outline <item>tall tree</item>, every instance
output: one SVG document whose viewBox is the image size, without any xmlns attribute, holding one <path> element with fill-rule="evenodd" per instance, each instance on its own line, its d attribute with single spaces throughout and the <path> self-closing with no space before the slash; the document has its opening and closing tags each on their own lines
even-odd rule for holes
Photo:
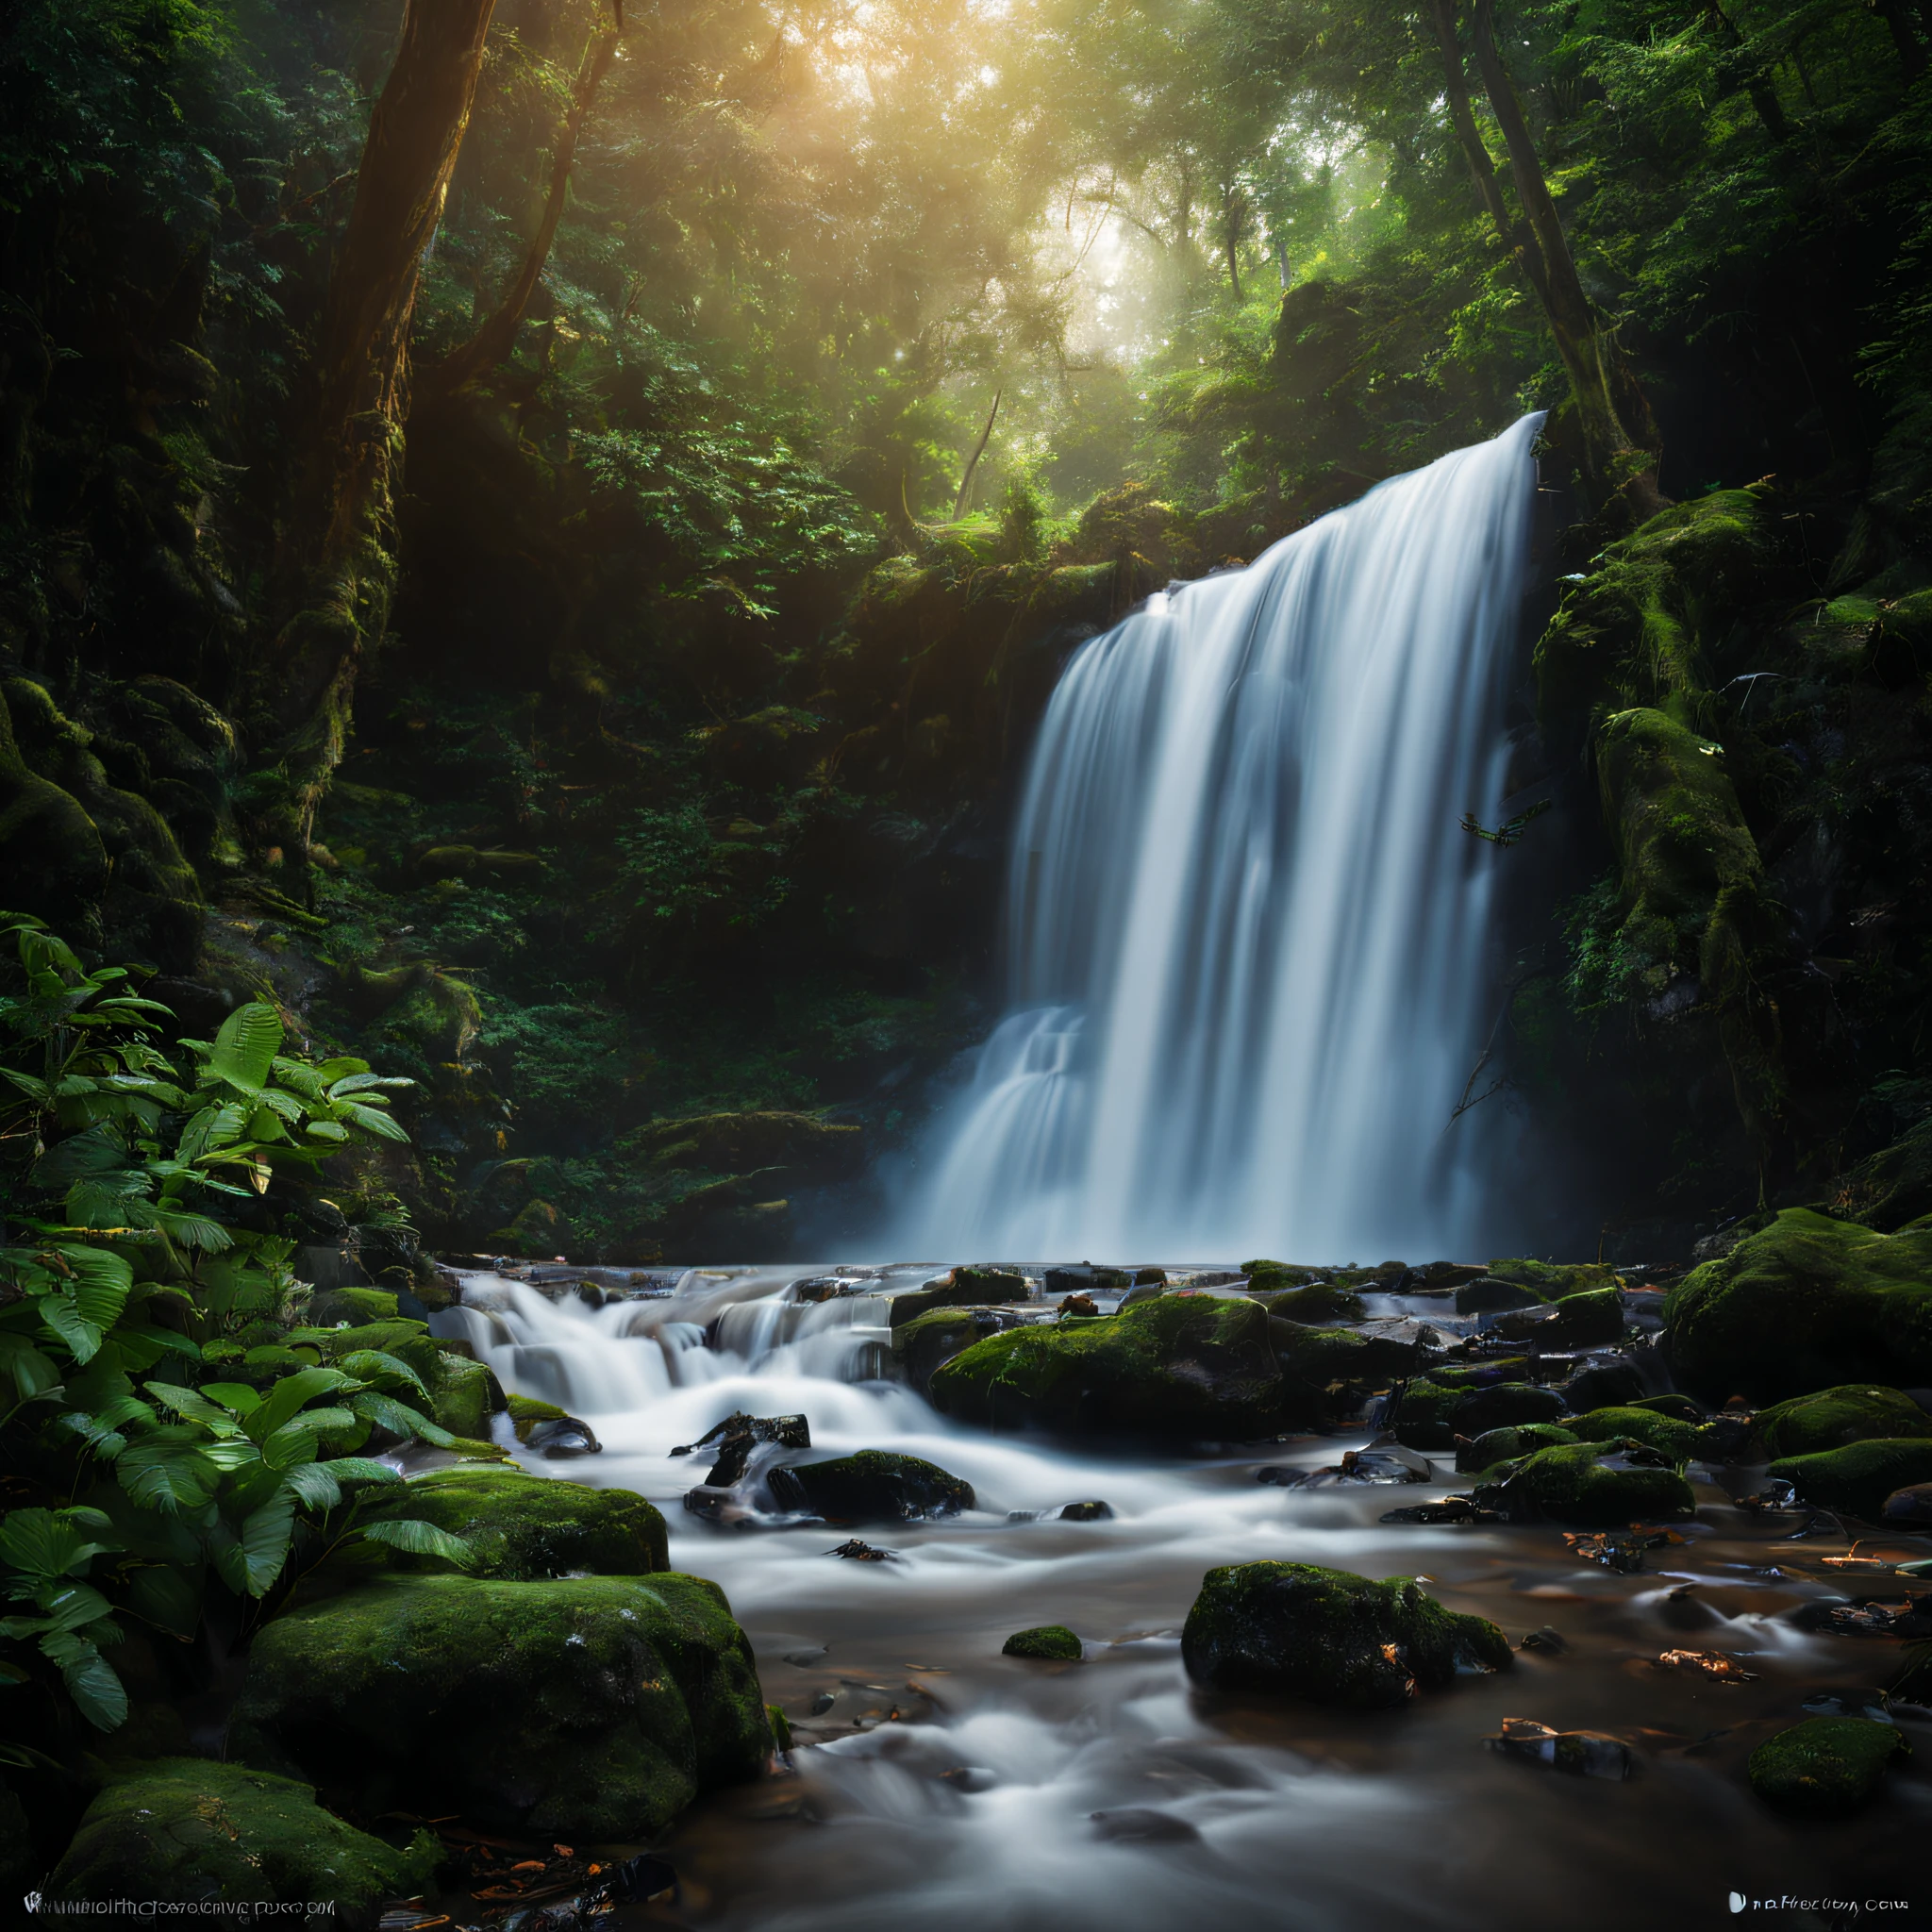
<svg viewBox="0 0 1932 1932">
<path fill-rule="evenodd" d="M 372 117 L 343 242 L 333 267 L 313 368 L 312 398 L 276 557 L 270 602 L 274 632 L 256 667 L 248 723 L 257 774 L 251 804 L 258 856 L 306 870 L 314 811 L 342 752 L 358 664 L 383 631 L 395 577 L 392 505 L 408 408 L 409 331 L 422 259 L 434 239 L 474 101 L 494 0 L 407 0 L 394 61 Z"/>
</svg>

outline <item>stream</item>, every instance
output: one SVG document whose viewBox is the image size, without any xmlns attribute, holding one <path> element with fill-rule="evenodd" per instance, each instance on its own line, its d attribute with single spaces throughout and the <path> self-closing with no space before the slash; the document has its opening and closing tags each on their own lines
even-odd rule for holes
<svg viewBox="0 0 1932 1932">
<path fill-rule="evenodd" d="M 1726 1893 L 1822 1903 L 1778 1915 L 1794 1925 L 1862 1923 L 1887 1901 L 1921 1901 L 1932 1781 L 1895 1775 L 1890 1799 L 1853 1822 L 1806 1827 L 1770 1813 L 1744 1785 L 1744 1758 L 1772 1731 L 1823 1709 L 1862 1709 L 1898 1667 L 1894 1640 L 1806 1634 L 1790 1613 L 1853 1587 L 1826 1560 L 1848 1553 L 1831 1520 L 1751 1515 L 1732 1503 L 1758 1472 L 1691 1465 L 1699 1515 L 1637 1574 L 1620 1574 L 1574 1557 L 1555 1526 L 1382 1524 L 1385 1510 L 1469 1488 L 1439 1458 L 1430 1484 L 1288 1489 L 1256 1480 L 1263 1464 L 1316 1470 L 1372 1440 L 1361 1433 L 1164 1452 L 994 1436 L 948 1422 L 909 1388 L 890 1380 L 884 1291 L 917 1287 L 939 1269 L 840 1270 L 848 1292 L 810 1305 L 791 1285 L 828 1272 L 799 1267 L 687 1271 L 599 1307 L 495 1274 L 473 1274 L 438 1329 L 469 1338 L 510 1389 L 560 1404 L 593 1425 L 603 1452 L 566 1462 L 519 1455 L 535 1474 L 639 1491 L 665 1512 L 673 1567 L 717 1580 L 754 1645 L 766 1697 L 791 1719 L 795 1745 L 776 1777 L 700 1803 L 660 1848 L 681 1881 L 676 1907 L 639 1908 L 639 1921 L 747 1932 L 1073 1928 L 1142 1932 L 1183 1926 L 1323 1928 L 1691 1925 L 1726 1916 Z M 1374 1714 L 1197 1693 L 1181 1667 L 1179 1630 L 1208 1568 L 1265 1557 L 1311 1562 L 1377 1576 L 1418 1574 L 1446 1606 L 1558 1641 L 1518 1652 L 1514 1668 Z M 885 1447 L 925 1457 L 973 1483 L 978 1507 L 954 1519 L 863 1530 L 897 1560 L 852 1562 L 827 1553 L 851 1531 L 782 1522 L 708 1523 L 681 1507 L 708 1458 L 672 1456 L 734 1410 L 808 1417 L 813 1457 Z M 1485 1747 L 1509 1717 L 1615 1734 L 1633 1753 L 1628 1782 L 1566 1775 Z M 1067 1624 L 1086 1644 L 1081 1663 L 1003 1657 L 1008 1634 L 1041 1624 Z M 1725 1685 L 1657 1666 L 1675 1648 L 1727 1652 L 1756 1681 Z M 1892 1713 L 1931 1763 L 1932 1712 Z M 1099 1499 L 1113 1512 L 1102 1521 L 1058 1521 L 1061 1505 Z"/>
</svg>

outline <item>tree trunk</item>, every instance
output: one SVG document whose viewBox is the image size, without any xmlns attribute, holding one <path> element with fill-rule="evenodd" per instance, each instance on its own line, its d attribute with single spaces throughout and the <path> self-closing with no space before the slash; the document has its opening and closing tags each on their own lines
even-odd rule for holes
<svg viewBox="0 0 1932 1932">
<path fill-rule="evenodd" d="M 1900 0 L 1872 0 L 1873 8 L 1884 19 L 1890 33 L 1907 79 L 1915 80 L 1927 70 L 1927 53 L 1921 44 Z"/>
<path fill-rule="evenodd" d="M 966 464 L 956 501 L 953 520 L 956 524 L 966 515 L 976 467 L 988 445 L 1003 395 L 1003 389 L 996 389 L 985 425 Z"/>
<path fill-rule="evenodd" d="M 381 637 L 394 578 L 392 501 L 408 405 L 408 339 L 422 258 L 433 240 L 472 107 L 494 0 L 407 0 L 394 63 L 372 116 L 347 228 L 332 273 L 313 369 L 314 397 L 276 557 L 270 602 L 277 630 L 258 662 L 248 720 L 258 783 L 249 829 L 260 858 L 306 868 L 314 810 L 342 751 L 358 658 Z"/>
<path fill-rule="evenodd" d="M 510 356 L 522 318 L 546 263 L 566 203 L 575 147 L 618 46 L 618 31 L 613 27 L 597 29 L 585 49 L 569 110 L 558 139 L 547 200 L 541 222 L 518 275 L 496 309 L 471 339 L 437 363 L 419 371 L 416 382 L 417 400 L 425 402 L 450 395 L 471 385 Z"/>
<path fill-rule="evenodd" d="M 1518 201 L 1527 217 L 1542 264 L 1541 295 L 1557 350 L 1569 376 L 1577 410 L 1586 473 L 1601 489 L 1627 496 L 1636 514 L 1646 517 L 1662 505 L 1655 469 L 1659 441 L 1645 393 L 1614 344 L 1598 327 L 1546 183 L 1520 99 L 1495 45 L 1491 22 L 1493 0 L 1475 0 L 1473 39 L 1477 66 L 1506 143 Z"/>
<path fill-rule="evenodd" d="M 1744 37 L 1724 9 L 1720 0 L 1707 0 L 1707 14 L 1729 51 L 1730 86 L 1741 81 L 1764 127 L 1774 141 L 1782 143 L 1790 139 L 1791 129 L 1765 66 L 1751 56 Z"/>
<path fill-rule="evenodd" d="M 1239 267 L 1239 249 L 1244 227 L 1244 209 L 1239 188 L 1223 192 L 1225 258 L 1235 304 L 1239 308 L 1244 300 Z"/>
</svg>

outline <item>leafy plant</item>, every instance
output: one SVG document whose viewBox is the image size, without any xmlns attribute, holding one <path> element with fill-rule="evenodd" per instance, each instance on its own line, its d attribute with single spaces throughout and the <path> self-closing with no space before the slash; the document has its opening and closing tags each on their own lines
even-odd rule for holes
<svg viewBox="0 0 1932 1932">
<path fill-rule="evenodd" d="M 259 1001 L 237 1008 L 210 1041 L 183 1041 L 184 1070 L 154 1040 L 168 1009 L 133 992 L 123 968 L 89 969 L 39 922 L 19 919 L 4 929 L 18 950 L 20 991 L 0 999 L 0 1077 L 12 1091 L 0 1109 L 0 1154 L 14 1208 L 0 1250 L 0 1439 L 28 1488 L 65 1506 L 14 1508 L 0 1534 L 0 1587 L 27 1611 L 0 1620 L 0 1639 L 35 1646 L 89 1724 L 108 1730 L 125 1719 L 128 1699 L 106 1653 L 123 1636 L 116 1613 L 185 1640 L 200 1628 L 211 1589 L 253 1608 L 231 1620 L 240 1641 L 284 1597 L 302 1569 L 361 1538 L 462 1562 L 467 1547 L 427 1523 L 357 1524 L 358 1496 L 400 1473 L 361 1453 L 376 1436 L 449 1447 L 419 1372 L 385 1349 L 340 1348 L 338 1331 L 302 1325 L 292 1241 L 275 1233 L 272 1194 L 312 1180 L 322 1160 L 358 1140 L 405 1138 L 387 1108 L 396 1082 L 350 1058 L 316 1062 L 289 1052 L 279 1013 Z M 8 1660 L 4 1679 L 20 1684 L 32 1673 Z"/>
</svg>

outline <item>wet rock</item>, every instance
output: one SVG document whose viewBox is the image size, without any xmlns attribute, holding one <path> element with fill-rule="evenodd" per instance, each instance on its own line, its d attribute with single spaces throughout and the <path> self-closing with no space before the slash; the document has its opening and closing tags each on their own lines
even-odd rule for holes
<svg viewBox="0 0 1932 1932">
<path fill-rule="evenodd" d="M 1529 1289 L 1542 1301 L 1552 1302 L 1583 1292 L 1617 1289 L 1618 1278 L 1614 1270 L 1604 1264 L 1554 1264 L 1525 1257 L 1493 1259 L 1489 1265 L 1487 1277 Z"/>
<path fill-rule="evenodd" d="M 1932 1480 L 1899 1489 L 1887 1497 L 1881 1512 L 1881 1521 L 1915 1526 L 1932 1525 Z"/>
<path fill-rule="evenodd" d="M 1366 1307 L 1357 1292 L 1326 1282 L 1274 1292 L 1265 1292 L 1256 1289 L 1253 1295 L 1274 1317 L 1305 1325 L 1321 1326 L 1357 1322 L 1366 1318 Z"/>
<path fill-rule="evenodd" d="M 1424 1265 L 1417 1273 L 1422 1283 L 1429 1289 L 1446 1289 L 1458 1291 L 1487 1278 L 1487 1268 L 1485 1264 L 1456 1263 L 1445 1260 L 1436 1260 Z"/>
<path fill-rule="evenodd" d="M 1588 1366 L 1557 1387 L 1566 1406 L 1574 1412 L 1581 1415 L 1595 1409 L 1632 1405 L 1644 1395 L 1643 1378 L 1634 1363 L 1621 1358 Z"/>
<path fill-rule="evenodd" d="M 1500 1521 L 1494 1512 L 1477 1508 L 1472 1497 L 1465 1495 L 1453 1495 L 1438 1501 L 1396 1508 L 1383 1513 L 1378 1520 L 1384 1524 L 1441 1524 Z"/>
<path fill-rule="evenodd" d="M 824 1553 L 848 1560 L 877 1563 L 900 1560 L 895 1552 L 870 1545 L 858 1539 L 852 1539 L 831 1550 Z"/>
<path fill-rule="evenodd" d="M 1674 1461 L 1686 1461 L 1701 1454 L 1705 1440 L 1703 1426 L 1636 1407 L 1605 1407 L 1569 1419 L 1564 1425 L 1580 1441 L 1596 1443 L 1624 1440 L 1636 1441 L 1657 1450 Z"/>
<path fill-rule="evenodd" d="M 947 1361 L 980 1340 L 1019 1324 L 1019 1315 L 999 1308 L 949 1308 L 929 1311 L 891 1330 L 891 1348 L 908 1384 L 924 1393 L 935 1372 Z"/>
<path fill-rule="evenodd" d="M 364 1919 L 383 1898 L 420 1891 L 431 1881 L 441 1850 L 426 1832 L 418 1832 L 405 1852 L 354 1828 L 320 1806 L 310 1785 L 236 1764 L 176 1757 L 125 1767 L 93 1800 L 45 1887 L 49 1898 L 65 1903 L 134 1899 L 175 1906 L 219 1900 L 331 1907 L 346 1918 Z"/>
<path fill-rule="evenodd" d="M 1062 1661 L 1079 1661 L 1083 1656 L 1083 1645 L 1075 1634 L 1065 1626 L 1052 1625 L 1030 1628 L 1009 1636 L 1002 1647 L 1002 1655 L 1018 1657 Z"/>
<path fill-rule="evenodd" d="M 1806 1209 L 1786 1209 L 1770 1226 L 1740 1242 L 1729 1254 L 1695 1269 L 1672 1294 L 1669 1314 L 1670 1351 L 1678 1380 L 1693 1393 L 1718 1403 L 1738 1392 L 1757 1403 L 1774 1403 L 1824 1388 L 1865 1383 L 1887 1387 L 1932 1379 L 1932 1227 L 1909 1228 L 1890 1237 Z"/>
<path fill-rule="evenodd" d="M 473 1551 L 472 1577 L 525 1581 L 581 1573 L 604 1575 L 639 1575 L 669 1569 L 664 1519 L 652 1503 L 630 1491 L 532 1475 L 512 1468 L 466 1465 L 436 1470 L 376 1491 L 362 1504 L 363 1525 L 419 1519 L 463 1539 Z M 441 1559 L 385 1547 L 385 1566 L 397 1572 L 447 1573 L 449 1565 Z"/>
<path fill-rule="evenodd" d="M 1043 1280 L 1044 1291 L 1048 1297 L 1091 1293 L 1095 1291 L 1110 1292 L 1124 1291 L 1133 1286 L 1134 1278 L 1130 1271 L 1086 1264 L 1077 1268 L 1061 1267 L 1047 1269 Z"/>
<path fill-rule="evenodd" d="M 1649 1410 L 1679 1421 L 1700 1423 L 1706 1420 L 1705 1411 L 1690 1397 L 1678 1392 L 1673 1391 L 1655 1395 L 1636 1397 L 1624 1406 Z"/>
<path fill-rule="evenodd" d="M 765 1479 L 777 1507 L 790 1511 L 805 1511 L 840 1523 L 902 1522 L 955 1514 L 976 1506 L 971 1484 L 921 1458 L 888 1451 L 868 1450 L 824 1462 L 781 1465 L 769 1470 Z"/>
<path fill-rule="evenodd" d="M 1362 1485 L 1415 1484 L 1428 1482 L 1431 1474 L 1425 1458 L 1386 1449 L 1345 1452 L 1337 1464 L 1307 1472 L 1283 1466 L 1266 1466 L 1257 1471 L 1257 1482 L 1292 1489 Z"/>
<path fill-rule="evenodd" d="M 1244 1299 L 1169 1292 L 1099 1321 L 1029 1326 L 987 1338 L 949 1360 L 931 1377 L 931 1400 L 947 1415 L 995 1428 L 1040 1426 L 1080 1432 L 1122 1430 L 1233 1440 L 1273 1435 L 1300 1418 L 1268 1340 L 1268 1317 L 1257 1304 Z"/>
<path fill-rule="evenodd" d="M 1519 1458 L 1540 1449 L 1574 1443 L 1580 1439 L 1565 1425 L 1551 1424 L 1533 1424 L 1491 1429 L 1473 1439 L 1464 1438 L 1457 1442 L 1456 1467 L 1459 1473 L 1480 1474 L 1500 1463 Z"/>
<path fill-rule="evenodd" d="M 1607 1288 L 1566 1296 L 1540 1309 L 1527 1309 L 1496 1317 L 1491 1331 L 1509 1340 L 1526 1341 L 1544 1353 L 1593 1347 L 1622 1340 L 1625 1316 L 1615 1288 Z"/>
<path fill-rule="evenodd" d="M 601 1444 L 590 1426 L 577 1418 L 566 1416 L 536 1424 L 526 1439 L 526 1446 L 549 1459 L 566 1459 L 601 1452 Z"/>
<path fill-rule="evenodd" d="M 1672 1649 L 1662 1652 L 1655 1660 L 1657 1668 L 1678 1673 L 1695 1674 L 1721 1684 L 1740 1685 L 1757 1681 L 1757 1674 L 1746 1670 L 1738 1659 L 1726 1654 L 1685 1649 Z"/>
<path fill-rule="evenodd" d="M 1932 1595 L 1887 1594 L 1873 1593 L 1806 1604 L 1791 1615 L 1790 1621 L 1802 1630 L 1844 1636 L 1868 1636 L 1917 1641 L 1932 1638 Z"/>
<path fill-rule="evenodd" d="M 1606 1445 L 1583 1443 L 1541 1449 L 1513 1465 L 1503 1465 L 1474 1491 L 1478 1507 L 1495 1509 L 1512 1521 L 1546 1520 L 1586 1527 L 1613 1528 L 1635 1521 L 1684 1519 L 1694 1513 L 1694 1497 L 1688 1482 L 1672 1468 L 1631 1467 L 1627 1458 L 1605 1459 Z"/>
<path fill-rule="evenodd" d="M 1588 1731 L 1560 1732 L 1533 1719 L 1504 1719 L 1500 1733 L 1484 1740 L 1492 1749 L 1507 1755 L 1541 1763 L 1566 1774 L 1617 1781 L 1627 1780 L 1633 1765 L 1628 1745 L 1609 1735 Z"/>
<path fill-rule="evenodd" d="M 1066 1504 L 1058 1512 L 1058 1520 L 1073 1522 L 1088 1522 L 1112 1519 L 1115 1513 L 1105 1501 L 1095 1499 Z"/>
<path fill-rule="evenodd" d="M 1567 1654 L 1571 1647 L 1567 1640 L 1553 1626 L 1545 1625 L 1525 1635 L 1519 1648 L 1555 1656 Z"/>
<path fill-rule="evenodd" d="M 733 1412 L 692 1443 L 673 1448 L 669 1454 L 677 1457 L 711 1446 L 715 1459 L 706 1483 L 712 1488 L 729 1488 L 741 1480 L 755 1448 L 771 1442 L 789 1448 L 800 1449 L 811 1447 L 808 1418 L 801 1414 L 774 1417 L 756 1417 L 743 1412 Z"/>
<path fill-rule="evenodd" d="M 1898 1490 L 1932 1481 L 1932 1438 L 1870 1440 L 1818 1453 L 1779 1458 L 1768 1467 L 1769 1479 L 1789 1481 L 1804 1503 L 1877 1522 L 1889 1497 Z"/>
<path fill-rule="evenodd" d="M 1098 1317 L 1102 1311 L 1088 1294 L 1068 1294 L 1058 1305 L 1058 1311 L 1061 1316 Z"/>
<path fill-rule="evenodd" d="M 1907 1394 L 1898 1389 L 1869 1384 L 1857 1384 L 1823 1390 L 1764 1407 L 1756 1414 L 1757 1430 L 1771 1457 L 1778 1458 L 1820 1453 L 1865 1440 L 1932 1438 L 1932 1418 Z"/>
<path fill-rule="evenodd" d="M 1763 1490 L 1737 1498 L 1738 1507 L 1753 1515 L 1778 1514 L 1790 1511 L 1798 1502 L 1796 1489 L 1792 1483 L 1781 1479 L 1768 1484 Z"/>
<path fill-rule="evenodd" d="M 488 1828 L 616 1840 L 649 1839 L 700 1792 L 761 1774 L 772 1740 L 750 1648 L 715 1584 L 670 1573 L 640 1579 L 599 1575 L 519 1583 L 441 1575 L 389 1578 L 282 1612 L 255 1638 L 229 1747 L 283 1753 L 327 1787 L 354 1789 L 372 1816 L 393 1807 L 422 1812 L 455 1811 Z"/>
<path fill-rule="evenodd" d="M 1684 1542 L 1685 1538 L 1674 1532 L 1633 1524 L 1628 1530 L 1564 1533 L 1564 1541 L 1574 1555 L 1584 1560 L 1595 1562 L 1617 1574 L 1635 1574 L 1642 1570 L 1649 1551 Z"/>
<path fill-rule="evenodd" d="M 1377 1582 L 1347 1573 L 1307 1564 L 1263 1561 L 1209 1570 L 1184 1626 L 1181 1651 L 1189 1675 L 1220 1690 L 1277 1692 L 1317 1703 L 1370 1708 L 1400 1705 L 1421 1689 L 1439 1689 L 1462 1673 L 1494 1671 L 1510 1663 L 1511 1651 L 1501 1631 L 1484 1619 L 1447 1611 L 1409 1578 Z"/>
<path fill-rule="evenodd" d="M 1245 1278 L 1254 1292 L 1272 1292 L 1295 1289 L 1325 1281 L 1328 1270 L 1262 1258 L 1257 1258 L 1241 1263 L 1239 1278 Z"/>
<path fill-rule="evenodd" d="M 1351 1328 L 1313 1326 L 1271 1315 L 1267 1322 L 1267 1338 L 1285 1376 L 1313 1393 L 1340 1381 L 1368 1387 L 1385 1386 L 1391 1379 L 1412 1374 L 1422 1361 L 1418 1337 L 1370 1336 Z"/>
<path fill-rule="evenodd" d="M 1516 1310 L 1539 1306 L 1541 1298 L 1525 1286 L 1491 1278 L 1480 1278 L 1457 1290 L 1455 1293 L 1455 1307 L 1457 1315 L 1474 1315 Z"/>
<path fill-rule="evenodd" d="M 1553 1424 L 1565 1413 L 1562 1398 L 1552 1389 L 1540 1388 L 1524 1382 L 1505 1382 L 1490 1388 L 1471 1390 L 1451 1410 L 1449 1420 L 1453 1433 L 1475 1439 L 1492 1430 L 1532 1424 Z"/>
<path fill-rule="evenodd" d="M 1895 1727 L 1855 1717 L 1816 1717 L 1781 1731 L 1753 1751 L 1747 1772 L 1752 1790 L 1761 1800 L 1789 1814 L 1818 1819 L 1838 1819 L 1851 1816 L 1866 1807 L 1877 1794 L 1888 1768 L 1910 1756 L 1910 1745 Z"/>
<path fill-rule="evenodd" d="M 962 1267 L 957 1268 L 939 1285 L 894 1295 L 891 1298 L 890 1325 L 894 1330 L 935 1308 L 1004 1305 L 1029 1300 L 1029 1290 L 1023 1274 L 1000 1269 Z"/>
<path fill-rule="evenodd" d="M 1200 1835 L 1197 1829 L 1186 1821 L 1151 1808 L 1127 1807 L 1109 1811 L 1097 1811 L 1090 1814 L 1097 1838 L 1113 1842 L 1166 1843 L 1198 1841 Z"/>
</svg>

